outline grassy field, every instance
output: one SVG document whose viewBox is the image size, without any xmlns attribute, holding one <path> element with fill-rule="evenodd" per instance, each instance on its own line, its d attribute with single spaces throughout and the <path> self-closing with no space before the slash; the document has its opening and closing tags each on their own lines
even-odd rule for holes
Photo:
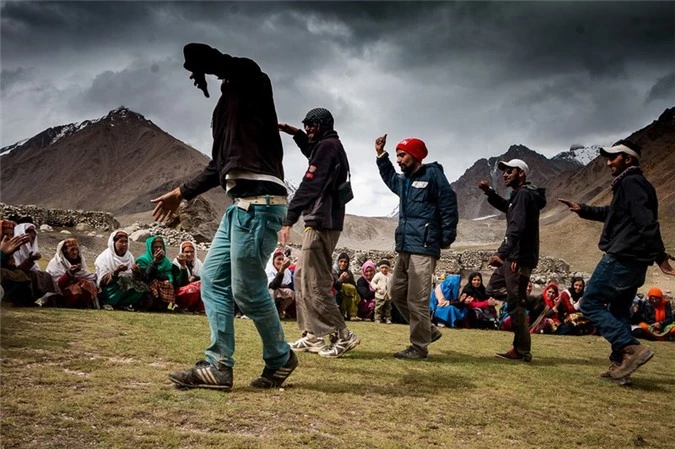
<svg viewBox="0 0 675 449">
<path fill-rule="evenodd" d="M 205 316 L 51 309 L 19 309 L 1 307 L 1 445 L 5 448 L 167 448 L 194 447 L 291 448 L 295 447 L 336 448 L 450 447 L 455 448 L 675 448 L 675 343 L 653 343 L 657 356 L 635 374 L 633 387 L 621 387 L 595 377 L 607 364 L 608 345 L 600 337 L 568 337 L 537 335 L 533 336 L 533 364 L 516 363 L 493 358 L 493 352 L 510 348 L 511 334 L 503 332 L 443 329 L 443 338 L 432 346 L 428 362 L 397 361 L 391 354 L 407 344 L 407 326 L 357 322 L 349 326 L 362 337 L 362 344 L 345 358 L 332 360 L 305 353 L 299 354 L 300 364 L 284 389 L 258 391 L 247 385 L 262 369 L 260 340 L 251 321 L 237 320 L 237 360 L 234 389 L 230 393 L 202 390 L 178 391 L 166 378 L 170 371 L 186 368 L 200 358 L 209 334 Z M 295 322 L 284 322 L 288 339 L 298 337 Z"/>
</svg>

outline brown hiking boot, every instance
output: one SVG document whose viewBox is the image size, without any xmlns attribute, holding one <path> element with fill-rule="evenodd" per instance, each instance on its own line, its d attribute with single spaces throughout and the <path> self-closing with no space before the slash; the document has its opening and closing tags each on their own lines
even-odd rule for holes
<svg viewBox="0 0 675 449">
<path fill-rule="evenodd" d="M 609 373 L 613 379 L 625 378 L 631 374 L 641 366 L 647 362 L 653 357 L 654 353 L 648 346 L 642 344 L 628 345 L 624 349 L 624 356 L 621 364 Z"/>
<path fill-rule="evenodd" d="M 612 381 L 616 382 L 619 386 L 628 386 L 632 385 L 632 380 L 629 375 L 621 378 L 616 378 L 616 379 L 612 377 L 612 373 L 619 367 L 618 363 L 612 361 L 611 364 L 607 370 L 600 373 L 599 378 L 603 380 Z"/>
</svg>

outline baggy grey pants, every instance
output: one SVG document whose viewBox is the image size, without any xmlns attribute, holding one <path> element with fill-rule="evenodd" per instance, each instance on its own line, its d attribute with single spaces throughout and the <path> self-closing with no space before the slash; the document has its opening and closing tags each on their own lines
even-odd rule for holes
<svg viewBox="0 0 675 449">
<path fill-rule="evenodd" d="M 345 321 L 333 296 L 332 254 L 337 244 L 340 232 L 336 230 L 318 230 L 311 228 L 306 228 L 303 240 L 300 267 L 296 273 L 296 279 L 300 279 L 300 294 L 296 294 L 296 309 L 298 326 L 302 332 L 306 331 L 320 337 L 337 332 L 346 328 Z"/>
<path fill-rule="evenodd" d="M 430 343 L 432 334 L 438 331 L 431 322 L 429 300 L 432 288 L 432 278 L 437 260 L 434 256 L 419 255 L 402 252 L 398 254 L 393 274 L 393 282 L 391 290 L 391 296 L 392 300 L 404 318 L 410 325 L 410 342 L 417 351 L 423 354 L 427 354 L 427 347 Z"/>
</svg>

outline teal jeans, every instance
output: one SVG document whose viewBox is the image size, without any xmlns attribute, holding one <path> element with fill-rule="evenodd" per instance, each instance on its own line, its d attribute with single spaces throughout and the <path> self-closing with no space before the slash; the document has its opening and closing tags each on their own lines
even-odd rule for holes
<svg viewBox="0 0 675 449">
<path fill-rule="evenodd" d="M 265 365 L 273 370 L 287 363 L 290 353 L 290 347 L 286 341 L 277 310 L 269 293 L 265 267 L 277 243 L 277 233 L 281 228 L 288 208 L 283 205 L 251 205 L 247 211 L 232 205 L 227 210 L 216 233 L 201 272 L 201 293 L 211 332 L 210 346 L 205 351 L 207 360 L 217 367 L 234 366 L 233 354 L 235 350 L 234 327 L 234 303 L 253 321 L 262 340 Z"/>
</svg>

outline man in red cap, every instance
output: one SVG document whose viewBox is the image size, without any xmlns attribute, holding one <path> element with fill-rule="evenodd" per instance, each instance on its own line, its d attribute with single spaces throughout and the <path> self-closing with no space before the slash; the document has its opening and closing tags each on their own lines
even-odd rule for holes
<svg viewBox="0 0 675 449">
<path fill-rule="evenodd" d="M 396 145 L 396 160 L 403 174 L 397 174 L 385 150 L 386 134 L 375 141 L 377 163 L 381 177 L 390 190 L 399 196 L 399 224 L 395 234 L 397 256 L 390 295 L 394 304 L 410 324 L 410 347 L 393 355 L 399 359 L 418 360 L 427 358 L 429 344 L 441 338 L 442 334 L 431 321 L 429 310 L 429 298 L 431 291 L 431 280 L 442 249 L 448 248 L 455 241 L 458 221 L 458 213 L 456 196 L 444 174 L 442 166 L 436 162 L 423 164 L 423 160 L 428 154 L 425 142 L 416 138 L 404 139 Z"/>
<path fill-rule="evenodd" d="M 666 251 L 661 237 L 658 216 L 658 199 L 654 188 L 645 177 L 640 168 L 641 147 L 629 140 L 620 140 L 611 147 L 601 148 L 601 155 L 606 158 L 608 167 L 614 179 L 611 184 L 613 196 L 609 206 L 590 206 L 563 199 L 558 199 L 583 219 L 605 222 L 598 247 L 605 253 L 593 273 L 586 288 L 581 306 L 581 312 L 611 344 L 610 368 L 600 374 L 600 378 L 616 381 L 620 385 L 630 384 L 630 375 L 655 355 L 650 347 L 642 344 L 632 335 L 629 322 L 631 305 L 639 287 L 644 284 L 647 267 L 656 262 L 666 275 L 675 275 L 675 270 L 669 265 L 669 259 L 674 259 Z"/>
</svg>

